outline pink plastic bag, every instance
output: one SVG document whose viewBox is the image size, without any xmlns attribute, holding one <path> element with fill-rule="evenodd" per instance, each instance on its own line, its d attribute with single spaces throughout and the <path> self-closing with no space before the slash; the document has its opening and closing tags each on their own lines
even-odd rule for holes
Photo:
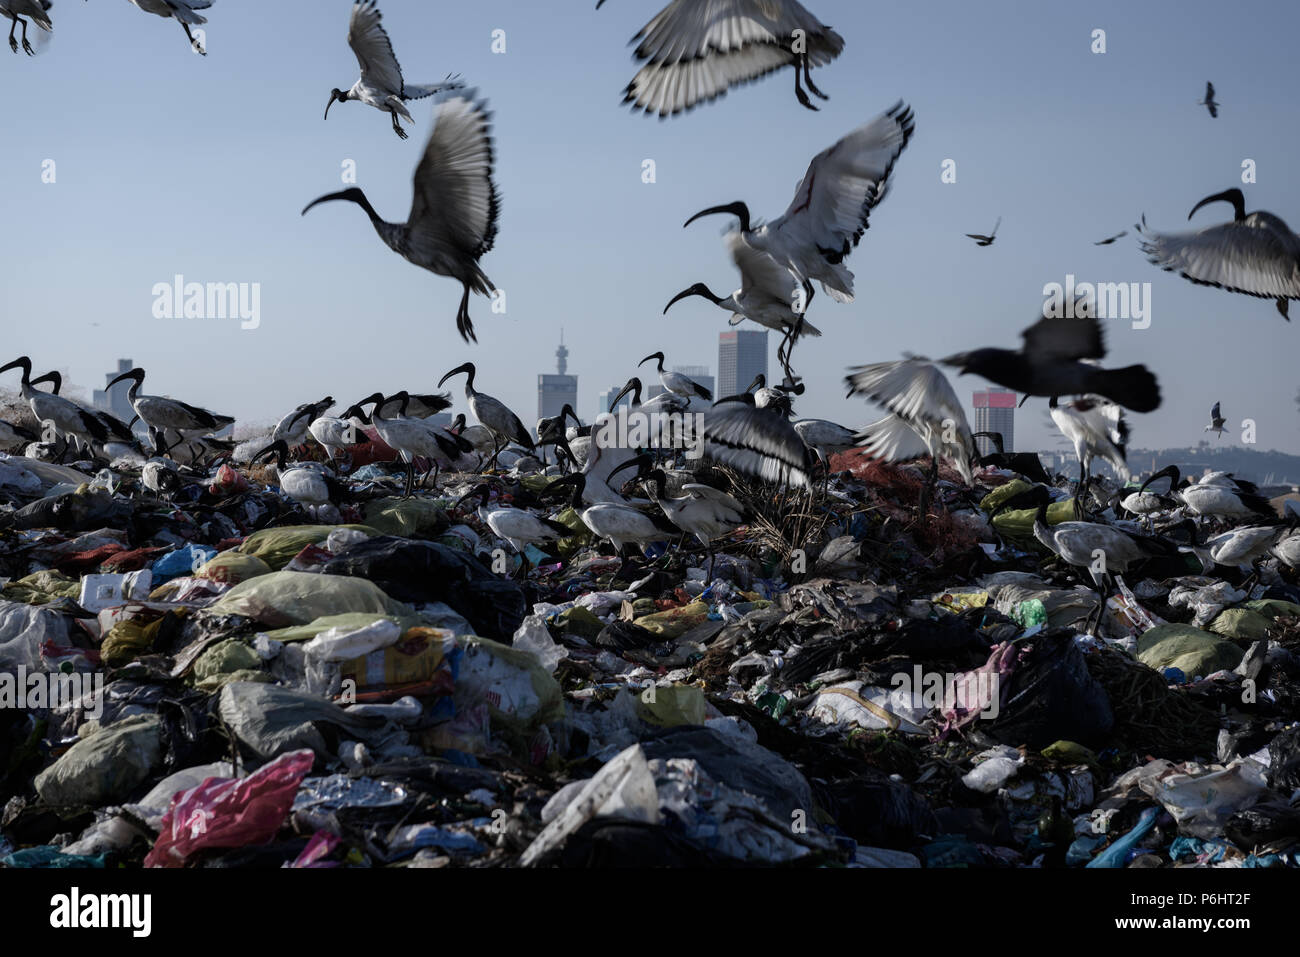
<svg viewBox="0 0 1300 957">
<path fill-rule="evenodd" d="M 301 782 L 315 761 L 314 751 L 305 749 L 284 754 L 244 779 L 210 777 L 197 787 L 175 794 L 163 819 L 159 837 L 145 861 L 147 867 L 182 867 L 191 855 L 200 850 L 212 848 L 234 848 L 267 843 L 275 836 L 290 810 Z"/>
</svg>

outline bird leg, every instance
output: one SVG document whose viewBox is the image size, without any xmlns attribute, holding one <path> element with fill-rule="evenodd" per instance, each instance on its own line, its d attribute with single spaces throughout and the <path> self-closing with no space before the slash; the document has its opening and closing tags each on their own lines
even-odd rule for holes
<svg viewBox="0 0 1300 957">
<path fill-rule="evenodd" d="M 807 95 L 803 90 L 800 83 L 800 59 L 796 58 L 792 65 L 794 69 L 795 83 L 795 90 L 796 96 L 801 105 L 810 110 L 815 111 L 820 110 L 809 99 Z"/>
<path fill-rule="evenodd" d="M 18 22 L 18 17 L 11 14 L 11 29 L 9 35 L 9 44 L 11 47 L 12 52 L 16 54 L 18 51 L 18 44 L 14 35 Z"/>
<path fill-rule="evenodd" d="M 934 486 L 937 480 L 938 468 L 937 456 L 932 456 L 932 463 L 924 482 L 920 498 L 918 511 L 920 521 L 924 523 L 928 516 L 930 502 Z"/>
<path fill-rule="evenodd" d="M 412 456 L 407 462 L 407 479 L 405 491 L 403 498 L 410 498 L 412 494 L 414 481 L 414 460 Z"/>
<path fill-rule="evenodd" d="M 464 341 L 468 342 L 472 341 L 476 343 L 477 339 L 473 329 L 472 323 L 469 313 L 469 298 L 471 289 L 469 283 L 464 283 L 462 296 L 457 315 L 457 328 Z"/>
<path fill-rule="evenodd" d="M 495 470 L 497 467 L 497 459 L 502 448 L 499 444 L 495 433 L 493 433 L 493 438 L 494 450 L 493 454 L 489 460 L 489 471 Z"/>
<path fill-rule="evenodd" d="M 392 121 L 393 130 L 399 137 L 399 138 L 404 140 L 408 138 L 408 134 L 404 131 L 400 125 L 397 112 L 394 110 L 389 110 Z"/>
<path fill-rule="evenodd" d="M 192 49 L 200 55 L 206 56 L 206 52 L 200 44 L 196 41 L 191 32 L 188 24 L 183 21 L 180 21 L 183 28 L 190 43 Z"/>
<path fill-rule="evenodd" d="M 27 39 L 27 31 L 28 21 L 22 19 L 22 46 L 27 55 L 34 55 L 34 51 Z"/>
<path fill-rule="evenodd" d="M 830 98 L 819 90 L 813 81 L 810 74 L 810 64 L 807 56 L 805 53 L 802 58 L 803 62 L 803 75 L 804 81 L 809 91 L 823 100 L 827 100 Z"/>
</svg>

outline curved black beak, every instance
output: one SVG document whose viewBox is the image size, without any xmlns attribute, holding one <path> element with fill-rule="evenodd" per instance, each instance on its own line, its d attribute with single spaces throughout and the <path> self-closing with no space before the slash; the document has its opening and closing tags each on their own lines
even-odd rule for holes
<svg viewBox="0 0 1300 957">
<path fill-rule="evenodd" d="M 442 377 L 437 384 L 439 388 L 450 378 L 458 374 L 464 373 L 469 374 L 473 373 L 474 367 L 472 363 L 467 362 L 451 370 Z"/>
<path fill-rule="evenodd" d="M 324 195 L 314 200 L 304 207 L 300 215 L 303 215 L 312 208 L 324 202 L 340 200 L 348 200 L 352 199 L 351 190 L 346 190 L 338 192 Z"/>
<path fill-rule="evenodd" d="M 657 352 L 646 357 L 638 363 L 638 367 L 648 361 L 655 359 L 661 366 L 664 359 L 664 354 L 661 352 Z"/>
<path fill-rule="evenodd" d="M 634 377 L 629 380 L 618 394 L 612 401 L 609 410 L 612 412 L 617 406 L 623 397 L 632 392 L 640 393 L 641 389 L 641 384 L 638 378 Z"/>
<path fill-rule="evenodd" d="M 1176 465 L 1170 465 L 1152 474 L 1139 488 L 1139 494 L 1146 491 L 1147 487 L 1162 478 L 1166 477 L 1170 478 L 1170 487 L 1171 493 L 1178 484 L 1180 480 L 1180 472 Z"/>
<path fill-rule="evenodd" d="M 690 217 L 684 224 L 684 228 L 703 216 L 724 213 L 737 216 L 740 220 L 741 230 L 747 233 L 750 229 L 750 214 L 747 206 L 742 200 L 728 204 L 711 207 L 704 209 Z"/>
<path fill-rule="evenodd" d="M 29 357 L 22 356 L 0 367 L 0 373 L 16 368 L 21 368 L 26 376 L 30 376 L 31 362 Z"/>
<path fill-rule="evenodd" d="M 1202 207 L 1213 202 L 1224 201 L 1231 203 L 1234 209 L 1234 219 L 1239 222 L 1245 218 L 1244 203 L 1244 197 L 1242 191 L 1236 187 L 1223 192 L 1205 197 L 1194 206 L 1188 216 L 1188 221 Z"/>
<path fill-rule="evenodd" d="M 138 368 L 130 370 L 119 375 L 107 383 L 104 390 L 106 391 L 119 382 L 124 381 L 129 379 L 134 380 L 137 384 L 141 384 L 144 378 L 144 370 Z"/>
<path fill-rule="evenodd" d="M 324 119 L 328 119 L 328 113 L 333 103 L 337 101 L 342 101 L 344 98 L 339 90 L 336 89 L 331 91 L 330 98 L 327 104 L 324 115 Z"/>
<path fill-rule="evenodd" d="M 283 439 L 273 442 L 256 454 L 250 459 L 250 463 L 255 463 L 265 456 L 269 453 L 275 453 L 277 461 L 277 465 L 280 469 L 284 467 L 284 458 L 288 451 L 286 442 Z"/>
<path fill-rule="evenodd" d="M 653 465 L 653 456 L 647 453 L 643 453 L 636 456 L 612 470 L 609 474 L 610 479 L 619 472 L 636 466 L 638 470 L 637 478 L 643 478 L 649 473 Z"/>
</svg>

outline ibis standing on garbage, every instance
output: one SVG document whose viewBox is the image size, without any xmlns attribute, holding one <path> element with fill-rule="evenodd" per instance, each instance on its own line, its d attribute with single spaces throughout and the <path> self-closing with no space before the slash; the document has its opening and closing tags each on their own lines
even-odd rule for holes
<svg viewBox="0 0 1300 957">
<path fill-rule="evenodd" d="M 128 392 L 128 399 L 136 414 L 145 425 L 160 434 L 168 430 L 178 433 L 182 440 L 215 432 L 234 424 L 235 419 L 167 397 L 140 393 L 146 373 L 143 368 L 134 368 L 117 376 L 107 384 L 106 391 L 118 382 L 130 380 L 132 384 Z M 160 452 L 164 454 L 181 441 L 179 439 Z"/>
<path fill-rule="evenodd" d="M 394 132 L 403 140 L 408 138 L 399 121 L 399 117 L 415 122 L 404 105 L 409 100 L 426 98 L 446 90 L 463 89 L 464 83 L 451 78 L 439 84 L 413 85 L 405 83 L 389 37 L 381 22 L 381 15 L 373 0 L 357 0 L 352 9 L 348 33 L 348 42 L 358 61 L 361 72 L 360 78 L 346 92 L 337 88 L 331 90 L 325 113 L 325 119 L 333 102 L 359 101 L 390 114 Z"/>
<path fill-rule="evenodd" d="M 464 393 L 471 412 L 480 423 L 495 435 L 492 461 L 493 466 L 501 450 L 513 441 L 531 452 L 535 450 L 535 444 L 519 417 L 501 401 L 489 395 L 477 391 L 474 386 L 476 367 L 472 362 L 466 362 L 445 374 L 438 382 L 439 388 L 449 379 L 459 374 L 466 374 L 466 380 Z"/>
<path fill-rule="evenodd" d="M 353 202 L 365 211 L 378 235 L 392 249 L 412 264 L 463 283 L 463 294 L 457 314 L 457 327 L 464 341 L 477 341 L 469 312 L 469 297 L 472 291 L 490 298 L 495 287 L 479 265 L 479 259 L 492 248 L 496 237 L 500 208 L 498 192 L 492 179 L 493 153 L 489 112 L 475 90 L 439 93 L 434 128 L 413 177 L 413 199 L 407 222 L 391 223 L 381 219 L 364 193 L 356 187 L 318 197 L 303 209 L 303 214 L 320 203 L 338 200 Z"/>
<path fill-rule="evenodd" d="M 104 424 L 92 413 L 66 398 L 36 389 L 31 378 L 31 362 L 29 357 L 22 356 L 0 367 L 0 373 L 16 368 L 21 369 L 22 375 L 20 393 L 23 399 L 27 401 L 33 415 L 43 428 L 52 427 L 57 437 L 71 437 L 88 449 L 93 443 L 106 441 L 109 433 Z"/>
<path fill-rule="evenodd" d="M 574 530 L 564 525 L 520 508 L 489 507 L 492 488 L 485 483 L 473 488 L 460 499 L 461 503 L 480 496 L 480 504 L 476 512 L 479 519 L 498 537 L 508 542 L 512 548 L 522 558 L 520 573 L 526 576 L 529 563 L 526 551 L 527 546 L 555 542 L 575 534 Z"/>
</svg>

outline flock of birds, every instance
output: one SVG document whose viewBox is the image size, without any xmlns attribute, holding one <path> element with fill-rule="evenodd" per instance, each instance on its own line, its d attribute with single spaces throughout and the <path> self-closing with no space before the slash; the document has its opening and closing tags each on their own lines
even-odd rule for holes
<svg viewBox="0 0 1300 957">
<path fill-rule="evenodd" d="M 917 356 L 853 367 L 845 380 L 849 395 L 861 395 L 883 408 L 884 417 L 859 429 L 795 416 L 792 406 L 805 389 L 791 358 L 800 337 L 822 335 L 806 318 L 818 289 L 837 304 L 854 302 L 854 275 L 847 264 L 889 188 L 891 173 L 915 134 L 914 112 L 902 101 L 815 154 L 781 215 L 760 221 L 741 200 L 710 206 L 687 218 L 684 227 L 713 214 L 734 219 L 723 244 L 741 278 L 739 287 L 724 297 L 698 281 L 673 297 L 663 311 L 689 297 L 702 297 L 729 314 L 732 325 L 746 320 L 780 333 L 781 384 L 757 381 L 743 394 L 717 399 L 687 376 L 665 370 L 663 352 L 651 355 L 664 392 L 643 402 L 641 381 L 633 376 L 619 397 L 643 413 L 700 416 L 705 458 L 755 480 L 812 490 L 835 452 L 856 447 L 889 463 L 930 457 L 919 517 L 927 517 L 941 461 L 949 463 L 967 485 L 981 465 L 1016 463 L 1031 479 L 1043 470 L 1022 456 L 980 455 L 961 403 L 941 366 L 976 375 L 1025 396 L 1048 398 L 1051 417 L 1073 446 L 1081 468 L 1074 494 L 1079 521 L 1037 528 L 1040 540 L 1072 565 L 1086 545 L 1101 542 L 1116 569 L 1157 545 L 1120 520 L 1090 516 L 1088 501 L 1103 485 L 1090 474 L 1094 460 L 1109 461 L 1125 481 L 1126 414 L 1155 411 L 1162 399 L 1155 375 L 1143 365 L 1107 369 L 1104 330 L 1097 318 L 1039 318 L 1022 331 L 1019 348 L 987 347 L 932 360 Z M 543 468 L 542 449 L 554 446 L 562 490 L 592 532 L 620 549 L 659 540 L 673 527 L 706 546 L 746 519 L 745 508 L 720 485 L 672 467 L 671 455 L 603 445 L 570 408 L 530 430 L 503 402 L 476 389 L 476 365 L 466 362 L 439 380 L 465 375 L 465 402 L 477 426 L 460 417 L 447 429 L 426 421 L 452 404 L 446 394 L 375 393 L 331 417 L 332 398 L 301 406 L 287 415 L 251 459 L 274 458 L 280 489 L 312 510 L 328 507 L 345 487 L 333 462 L 370 427 L 407 465 L 406 495 L 413 494 L 417 462 L 428 471 L 488 467 Z M 374 0 L 356 0 L 346 36 L 361 72 L 349 89 L 332 88 L 326 108 L 353 100 L 389 114 L 393 131 L 404 141 L 409 100 L 433 98 L 435 123 L 414 170 L 410 210 L 404 223 L 383 220 L 359 187 L 321 195 L 301 211 L 335 200 L 359 205 L 382 241 L 411 264 L 462 284 L 456 326 L 464 341 L 477 341 L 469 310 L 471 294 L 491 297 L 496 288 L 480 263 L 496 242 L 502 200 L 495 184 L 491 117 L 485 99 L 455 75 L 425 86 L 406 83 Z M 634 110 L 662 117 L 675 115 L 776 71 L 791 68 L 799 104 L 817 110 L 809 95 L 825 99 L 810 73 L 841 55 L 846 41 L 795 0 L 672 0 L 633 39 L 640 68 L 623 93 Z M 22 368 L 21 395 L 55 440 L 106 459 L 145 454 L 159 491 L 177 467 L 235 455 L 235 448 L 212 437 L 233 419 L 171 398 L 142 393 L 145 371 L 135 368 L 113 381 L 131 381 L 129 399 L 153 446 L 146 454 L 129 424 L 61 397 L 21 357 L 0 370 Z M 1139 223 L 1140 247 L 1153 264 L 1202 285 L 1274 300 L 1283 317 L 1300 292 L 1300 238 L 1271 212 L 1246 212 L 1242 191 L 1231 188 L 1196 202 L 1188 218 L 1217 201 L 1232 205 L 1233 220 L 1182 233 L 1159 233 Z M 1166 510 L 1205 520 L 1263 519 L 1256 489 L 1227 476 L 1177 484 L 1164 497 L 1143 489 L 1124 496 L 1118 512 L 1145 519 Z M 490 508 L 490 486 L 476 486 L 467 500 L 479 499 L 483 520 L 517 548 L 562 534 L 553 521 L 520 509 Z M 212 0 L 130 0 L 141 10 L 177 20 L 199 53 L 191 29 Z M 52 31 L 47 0 L 0 0 L 0 11 L 26 34 L 28 22 Z M 329 464 L 288 461 L 309 435 L 329 453 Z M 633 466 L 647 499 L 626 498 L 613 476 Z M 1227 542 L 1189 543 L 1199 554 L 1236 556 Z M 966 234 L 981 247 L 994 246 L 1001 217 L 989 234 Z M 22 439 L 12 424 L 0 424 L 0 442 Z M 1214 87 L 1209 83 L 1202 104 L 1217 117 Z M 1225 431 L 1216 403 L 1210 428 Z"/>
</svg>

